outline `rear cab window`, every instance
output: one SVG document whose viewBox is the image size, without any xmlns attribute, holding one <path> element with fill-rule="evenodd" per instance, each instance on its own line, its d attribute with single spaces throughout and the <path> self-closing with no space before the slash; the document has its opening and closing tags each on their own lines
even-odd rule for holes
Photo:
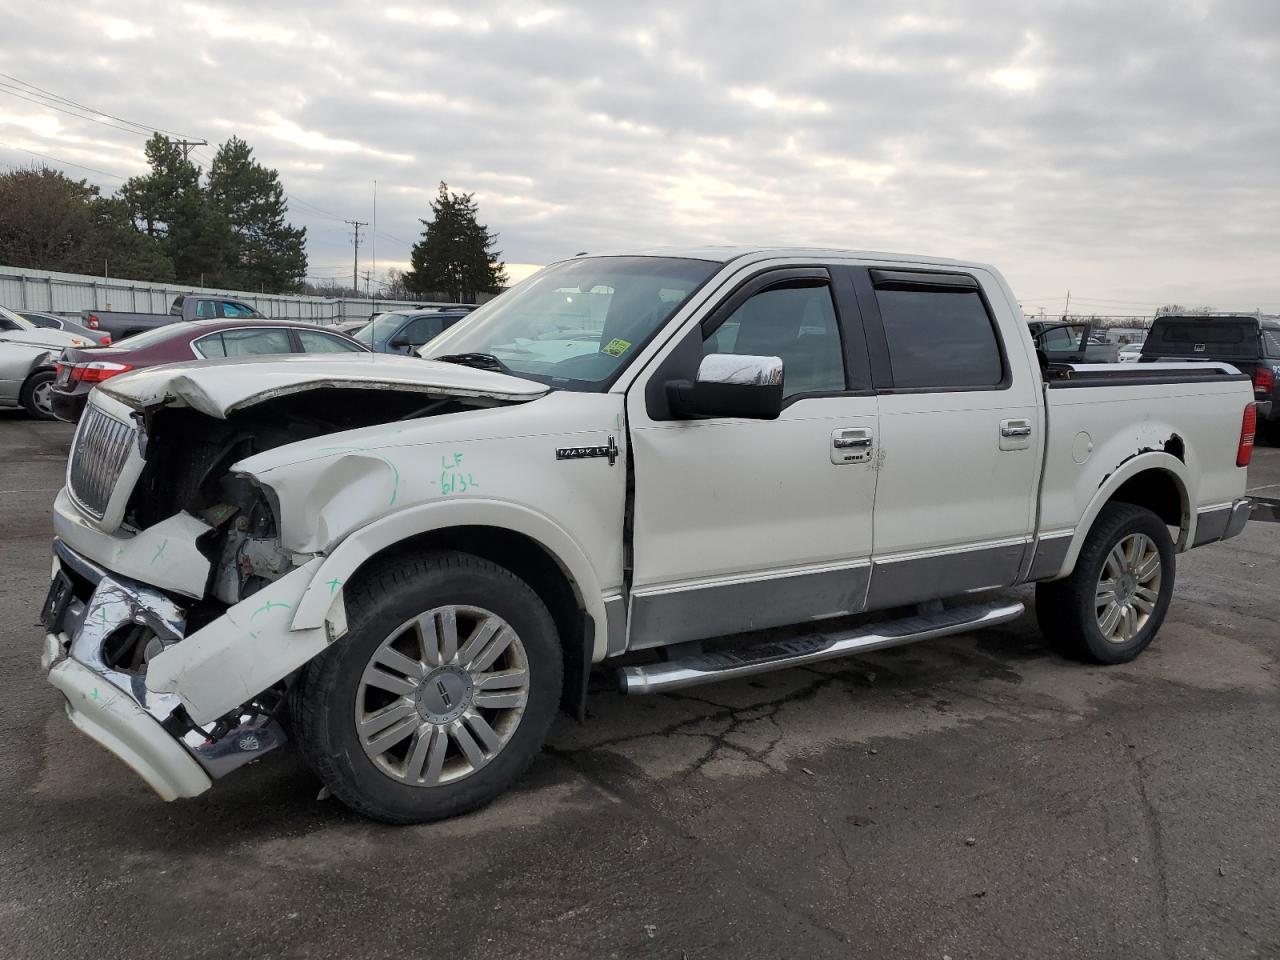
<svg viewBox="0 0 1280 960">
<path fill-rule="evenodd" d="M 894 390 L 935 390 L 1000 389 L 1008 384 L 1007 368 L 995 324 L 976 280 L 968 275 L 892 270 L 870 270 L 885 336 Z"/>
</svg>

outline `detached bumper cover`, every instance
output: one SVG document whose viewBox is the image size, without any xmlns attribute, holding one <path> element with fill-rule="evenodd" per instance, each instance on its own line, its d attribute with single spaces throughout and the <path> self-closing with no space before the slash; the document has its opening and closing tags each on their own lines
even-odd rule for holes
<svg viewBox="0 0 1280 960">
<path fill-rule="evenodd" d="M 46 607 L 46 632 L 41 662 L 50 682 L 66 696 L 66 710 L 73 724 L 126 763 L 165 800 L 198 796 L 210 787 L 212 780 L 256 759 L 287 739 L 278 723 L 260 710 L 243 706 L 275 681 L 267 681 L 211 718 L 194 721 L 182 694 L 150 687 L 146 672 L 126 672 L 107 663 L 103 645 L 122 629 L 143 628 L 164 646 L 156 660 L 189 644 L 210 629 L 200 630 L 185 639 L 185 611 L 157 590 L 105 570 L 55 540 L 54 584 L 63 581 L 88 582 L 92 592 L 86 599 L 68 598 L 52 612 Z M 269 643 L 275 637 L 261 636 Z"/>
<path fill-rule="evenodd" d="M 184 747 L 132 698 L 86 666 L 71 658 L 63 658 L 52 665 L 48 678 L 67 698 L 66 713 L 73 724 L 128 765 L 164 800 L 195 797 L 208 789 L 212 783 L 210 777 Z M 46 642 L 58 643 L 60 639 L 48 634 Z"/>
</svg>

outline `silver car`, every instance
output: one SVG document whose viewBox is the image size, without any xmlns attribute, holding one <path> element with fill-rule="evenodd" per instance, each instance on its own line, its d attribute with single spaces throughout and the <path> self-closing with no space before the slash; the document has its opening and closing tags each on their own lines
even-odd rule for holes
<svg viewBox="0 0 1280 960">
<path fill-rule="evenodd" d="M 57 359 L 64 347 L 93 347 L 94 343 L 82 337 L 58 330 L 38 327 L 4 307 L 0 307 L 0 408 L 24 407 L 30 415 L 39 419 L 55 419 L 51 404 L 51 394 Z"/>
</svg>

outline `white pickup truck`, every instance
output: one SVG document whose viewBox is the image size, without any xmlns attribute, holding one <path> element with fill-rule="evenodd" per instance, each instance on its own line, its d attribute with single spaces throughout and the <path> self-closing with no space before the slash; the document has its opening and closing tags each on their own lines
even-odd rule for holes
<svg viewBox="0 0 1280 960">
<path fill-rule="evenodd" d="M 1107 664 L 1133 659 L 1155 636 L 1171 600 L 1176 552 L 1238 535 L 1250 513 L 1244 490 L 1256 416 L 1251 382 L 1224 364 L 1041 365 L 1013 294 L 996 270 L 980 264 L 856 251 L 710 249 L 578 257 L 552 265 L 473 314 L 412 357 L 306 356 L 174 364 L 117 377 L 97 388 L 80 423 L 55 511 L 53 581 L 43 610 L 45 667 L 73 723 L 133 767 L 163 798 L 190 797 L 291 737 L 331 793 L 361 813 L 391 822 L 427 821 L 476 808 L 509 786 L 537 755 L 559 703 L 580 716 L 592 665 L 612 664 L 626 693 L 663 691 L 978 628 L 1020 616 L 1023 604 L 981 593 L 1033 581 L 1043 633 L 1081 656 Z"/>
</svg>

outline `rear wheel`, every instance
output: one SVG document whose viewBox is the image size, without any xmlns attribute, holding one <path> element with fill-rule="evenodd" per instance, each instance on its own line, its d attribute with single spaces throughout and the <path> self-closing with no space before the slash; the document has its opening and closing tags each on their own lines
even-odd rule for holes
<svg viewBox="0 0 1280 960">
<path fill-rule="evenodd" d="M 52 404 L 52 397 L 55 374 L 54 370 L 40 370 L 30 376 L 23 385 L 20 396 L 20 402 L 30 416 L 43 420 L 56 420 Z"/>
<path fill-rule="evenodd" d="M 1150 643 L 1165 618 L 1172 594 L 1175 574 L 1173 541 L 1164 522 L 1149 509 L 1126 503 L 1109 503 L 1100 512 L 1085 541 L 1072 574 L 1064 580 L 1038 584 L 1036 595 L 1037 618 L 1043 634 L 1065 652 L 1099 663 L 1114 664 L 1133 660 Z"/>
<path fill-rule="evenodd" d="M 561 648 L 550 613 L 532 589 L 509 571 L 469 554 L 442 552 L 380 565 L 347 591 L 348 634 L 308 666 L 294 689 L 294 721 L 302 754 L 335 796 L 359 813 L 392 823 L 422 822 L 457 815 L 486 804 L 513 783 L 540 750 L 559 702 L 562 673 Z"/>
</svg>

